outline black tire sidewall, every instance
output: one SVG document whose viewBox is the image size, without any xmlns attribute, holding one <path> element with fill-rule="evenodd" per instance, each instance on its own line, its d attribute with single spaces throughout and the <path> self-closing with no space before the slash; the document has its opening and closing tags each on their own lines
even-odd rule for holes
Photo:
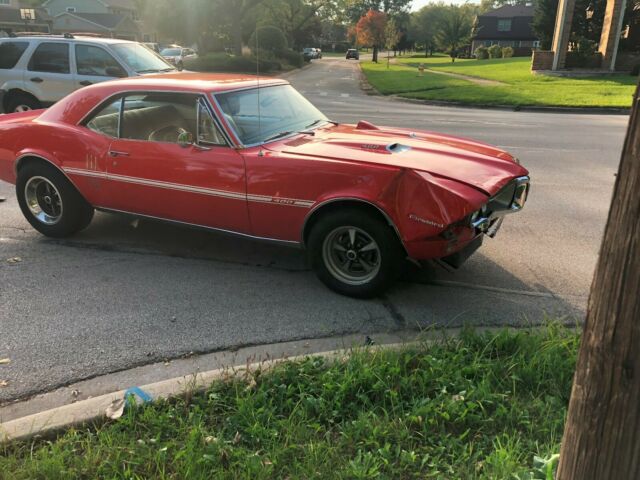
<svg viewBox="0 0 640 480">
<path fill-rule="evenodd" d="M 41 108 L 41 104 L 36 98 L 26 94 L 12 94 L 6 101 L 7 109 L 7 113 L 14 113 L 15 108 L 19 105 L 23 104 L 28 105 L 34 110 Z"/>
<path fill-rule="evenodd" d="M 34 229 L 46 236 L 56 238 L 62 238 L 70 236 L 86 227 L 90 222 L 93 216 L 94 210 L 79 193 L 67 178 L 53 166 L 38 162 L 29 164 L 20 169 L 16 183 L 16 194 L 18 202 L 24 216 Z M 59 222 L 53 225 L 47 225 L 39 221 L 31 212 L 27 205 L 25 197 L 25 187 L 29 180 L 36 176 L 45 178 L 56 187 L 61 197 L 63 208 L 62 217 Z"/>
<path fill-rule="evenodd" d="M 345 295 L 358 298 L 369 298 L 381 295 L 396 281 L 401 271 L 405 256 L 397 235 L 390 225 L 367 212 L 357 209 L 353 209 L 326 215 L 318 220 L 310 233 L 308 241 L 308 255 L 310 263 L 320 280 L 331 289 L 336 292 Z M 381 260 L 381 265 L 377 276 L 367 283 L 362 285 L 349 285 L 336 278 L 326 267 L 323 255 L 323 245 L 326 238 L 332 231 L 343 226 L 352 226 L 363 230 L 375 240 L 380 250 Z"/>
</svg>

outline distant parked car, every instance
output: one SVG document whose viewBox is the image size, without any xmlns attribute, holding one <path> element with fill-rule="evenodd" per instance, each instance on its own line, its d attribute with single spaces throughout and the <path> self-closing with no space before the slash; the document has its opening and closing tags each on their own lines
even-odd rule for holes
<svg viewBox="0 0 640 480">
<path fill-rule="evenodd" d="M 317 53 L 315 48 L 308 47 L 303 49 L 303 56 L 306 62 L 317 58 Z"/>
<path fill-rule="evenodd" d="M 178 46 L 174 46 L 163 49 L 160 54 L 164 59 L 168 61 L 174 65 L 181 71 L 184 67 L 184 62 L 189 59 L 196 58 L 197 56 L 196 52 L 190 48 L 186 48 Z"/>
<path fill-rule="evenodd" d="M 0 38 L 0 105 L 5 113 L 20 112 L 47 107 L 60 100 L 73 91 L 88 85 L 116 78 L 137 76 L 143 74 L 176 71 L 175 67 L 168 63 L 160 56 L 137 42 L 115 39 L 66 34 L 56 35 L 21 36 L 11 38 Z"/>
<path fill-rule="evenodd" d="M 346 55 L 346 59 L 354 59 L 359 60 L 359 51 L 356 49 L 348 49 Z"/>
</svg>

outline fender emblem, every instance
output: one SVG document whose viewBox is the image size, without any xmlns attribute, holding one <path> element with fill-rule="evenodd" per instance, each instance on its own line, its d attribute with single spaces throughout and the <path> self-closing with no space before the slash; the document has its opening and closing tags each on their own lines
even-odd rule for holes
<svg viewBox="0 0 640 480">
<path fill-rule="evenodd" d="M 428 220 L 421 218 L 414 214 L 409 214 L 410 219 L 427 225 L 436 227 L 440 228 L 444 228 L 446 226 L 445 225 L 429 220 Z"/>
</svg>

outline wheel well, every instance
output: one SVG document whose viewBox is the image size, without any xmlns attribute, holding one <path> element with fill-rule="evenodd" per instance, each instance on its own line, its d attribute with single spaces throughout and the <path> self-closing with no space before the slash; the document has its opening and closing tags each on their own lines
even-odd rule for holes
<svg viewBox="0 0 640 480">
<path fill-rule="evenodd" d="M 399 231 L 393 222 L 381 209 L 374 205 L 361 200 L 340 200 L 338 201 L 329 202 L 313 211 L 306 221 L 303 230 L 303 244 L 306 245 L 308 240 L 309 235 L 315 225 L 322 217 L 336 211 L 342 210 L 346 208 L 359 210 L 380 220 L 387 224 L 394 232 L 404 250 L 404 246 Z"/>
<path fill-rule="evenodd" d="M 3 104 L 2 106 L 4 111 L 6 112 L 8 104 L 8 102 L 11 97 L 15 95 L 23 95 L 28 96 L 39 102 L 39 100 L 32 94 L 23 90 L 19 89 L 15 88 L 17 89 L 12 89 L 7 91 L 3 99 Z"/>
</svg>

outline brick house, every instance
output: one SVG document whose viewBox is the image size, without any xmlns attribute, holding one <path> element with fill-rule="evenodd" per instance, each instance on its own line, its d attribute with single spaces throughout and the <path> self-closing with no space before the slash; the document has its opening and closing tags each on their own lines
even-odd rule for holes
<svg viewBox="0 0 640 480">
<path fill-rule="evenodd" d="M 474 34 L 471 47 L 473 52 L 480 46 L 498 45 L 502 47 L 513 47 L 515 56 L 531 56 L 531 50 L 539 47 L 539 40 L 531 27 L 535 8 L 531 5 L 506 5 L 477 16 L 474 27 Z"/>
</svg>

